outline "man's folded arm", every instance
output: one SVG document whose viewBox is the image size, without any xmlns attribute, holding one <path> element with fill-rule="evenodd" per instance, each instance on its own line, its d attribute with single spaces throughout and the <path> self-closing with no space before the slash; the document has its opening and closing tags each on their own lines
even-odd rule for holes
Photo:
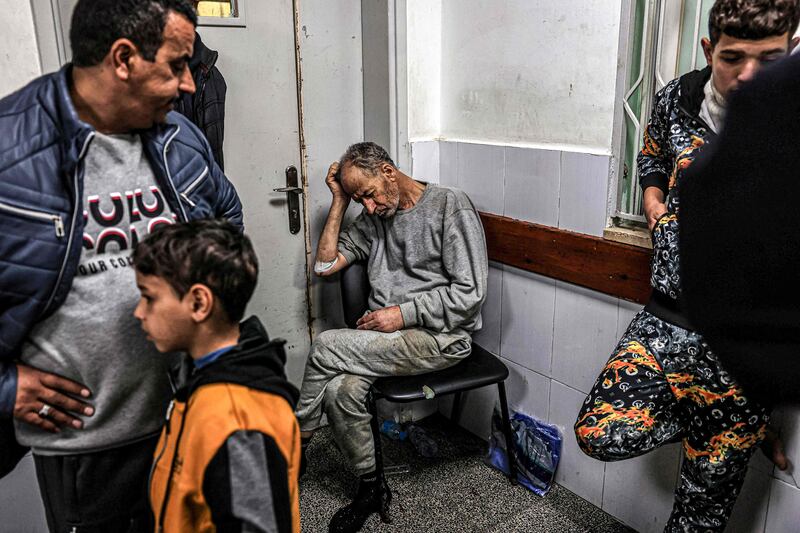
<svg viewBox="0 0 800 533">
<path fill-rule="evenodd" d="M 349 227 L 336 236 L 337 240 L 335 245 L 336 255 L 334 259 L 322 258 L 319 252 L 315 264 L 315 272 L 319 275 L 325 276 L 336 272 L 355 262 L 366 260 L 369 256 L 371 244 L 369 220 L 361 213 Z"/>
<path fill-rule="evenodd" d="M 669 175 L 673 166 L 673 160 L 669 151 L 665 150 L 669 142 L 669 135 L 666 117 L 664 115 L 667 106 L 666 102 L 672 98 L 672 93 L 663 90 L 657 96 L 657 104 L 653 108 L 649 121 L 643 133 L 643 146 L 637 157 L 637 166 L 641 190 L 645 191 L 650 187 L 659 187 L 665 198 L 669 191 Z"/>
</svg>

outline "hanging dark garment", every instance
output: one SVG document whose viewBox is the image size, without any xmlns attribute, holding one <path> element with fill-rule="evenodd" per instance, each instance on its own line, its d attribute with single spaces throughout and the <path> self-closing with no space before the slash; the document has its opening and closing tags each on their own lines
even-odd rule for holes
<svg viewBox="0 0 800 533">
<path fill-rule="evenodd" d="M 189 65 L 196 87 L 194 95 L 182 94 L 176 105 L 175 110 L 185 116 L 202 130 L 211 145 L 214 158 L 220 168 L 224 171 L 223 150 L 225 103 L 227 87 L 223 76 L 215 65 L 218 58 L 218 52 L 212 50 L 205 46 L 199 34 L 195 33 L 194 51 Z"/>
</svg>

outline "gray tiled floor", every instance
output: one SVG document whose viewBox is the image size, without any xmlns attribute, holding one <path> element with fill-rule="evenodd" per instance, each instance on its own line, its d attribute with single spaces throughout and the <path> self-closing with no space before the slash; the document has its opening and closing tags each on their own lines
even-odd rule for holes
<svg viewBox="0 0 800 533">
<path fill-rule="evenodd" d="M 367 523 L 363 531 L 427 532 L 446 533 L 574 532 L 613 533 L 631 531 L 600 510 L 561 487 L 555 486 L 546 497 L 541 498 L 521 487 L 510 485 L 504 476 L 483 464 L 485 443 L 438 416 L 425 420 L 422 425 L 440 446 L 440 458 L 426 459 L 417 456 L 409 442 L 399 443 L 383 439 L 387 464 L 409 463 L 411 473 L 388 478 L 393 494 L 392 513 L 393 525 L 384 525 L 374 515 Z M 336 510 L 347 503 L 355 491 L 356 479 L 343 465 L 343 458 L 333 441 L 327 428 L 317 434 L 309 450 L 309 472 L 301 482 L 301 516 L 303 533 L 318 533 L 327 531 L 327 522 Z"/>
</svg>

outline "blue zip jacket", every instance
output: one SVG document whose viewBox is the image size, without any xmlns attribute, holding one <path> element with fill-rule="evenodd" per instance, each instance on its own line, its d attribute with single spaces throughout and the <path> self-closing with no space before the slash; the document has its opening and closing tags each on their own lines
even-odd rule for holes
<svg viewBox="0 0 800 533">
<path fill-rule="evenodd" d="M 70 64 L 58 71 L 41 77 L 0 101 L 0 415 L 9 416 L 13 413 L 17 384 L 15 360 L 21 344 L 32 327 L 60 307 L 69 292 L 81 256 L 83 229 L 83 159 L 95 134 L 93 128 L 79 119 L 69 96 Z M 171 112 L 166 123 L 140 132 L 146 157 L 153 169 L 156 180 L 172 210 L 183 220 L 218 217 L 226 218 L 237 225 L 242 226 L 241 205 L 235 189 L 215 163 L 210 147 L 200 130 L 179 114 Z"/>
</svg>

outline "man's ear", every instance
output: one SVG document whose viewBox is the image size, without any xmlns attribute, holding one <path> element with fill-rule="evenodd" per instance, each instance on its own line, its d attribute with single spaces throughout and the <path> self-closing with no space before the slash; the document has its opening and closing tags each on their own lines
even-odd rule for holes
<svg viewBox="0 0 800 533">
<path fill-rule="evenodd" d="M 205 285 L 197 283 L 191 286 L 184 298 L 189 300 L 186 301 L 190 305 L 191 317 L 197 323 L 205 321 L 212 313 L 215 301 L 214 293 Z"/>
<path fill-rule="evenodd" d="M 800 37 L 794 37 L 790 39 L 789 48 L 789 53 L 791 53 L 797 46 L 799 42 L 800 44 Z"/>
<path fill-rule="evenodd" d="M 713 59 L 713 52 L 714 46 L 708 38 L 701 38 L 701 45 L 703 49 L 704 55 L 708 65 L 712 67 Z"/>
<path fill-rule="evenodd" d="M 127 81 L 131 74 L 132 64 L 139 58 L 138 49 L 133 42 L 126 38 L 122 38 L 115 41 L 112 45 L 109 53 L 114 71 L 118 78 L 123 81 Z"/>
<path fill-rule="evenodd" d="M 385 178 L 389 179 L 391 181 L 396 181 L 396 174 L 397 170 L 393 166 L 388 163 L 383 163 L 381 167 L 381 171 Z"/>
</svg>

